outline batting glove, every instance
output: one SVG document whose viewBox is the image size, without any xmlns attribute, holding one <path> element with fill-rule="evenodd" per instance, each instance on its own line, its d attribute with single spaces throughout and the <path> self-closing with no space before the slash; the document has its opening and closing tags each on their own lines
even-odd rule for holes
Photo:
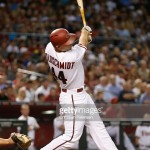
<svg viewBox="0 0 150 150">
<path fill-rule="evenodd" d="M 91 43 L 92 42 L 92 38 L 91 33 L 88 37 L 88 43 Z"/>
<path fill-rule="evenodd" d="M 92 31 L 91 27 L 87 26 L 85 26 L 81 29 L 87 30 L 88 32 L 92 32 Z"/>
</svg>

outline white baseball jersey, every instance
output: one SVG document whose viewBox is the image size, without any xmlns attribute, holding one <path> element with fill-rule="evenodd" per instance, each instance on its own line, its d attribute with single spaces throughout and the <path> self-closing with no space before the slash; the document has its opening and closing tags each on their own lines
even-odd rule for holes
<svg viewBox="0 0 150 150">
<path fill-rule="evenodd" d="M 86 47 L 80 44 L 75 44 L 77 45 L 73 46 L 71 50 L 64 52 L 56 52 L 53 46 L 50 41 L 47 46 L 45 50 L 46 56 L 51 70 L 54 76 L 58 81 L 60 83 L 60 87 L 63 89 L 75 89 L 80 88 L 84 86 L 84 71 L 82 63 L 82 59 L 84 55 L 86 48 Z"/>
<path fill-rule="evenodd" d="M 150 126 L 138 126 L 136 130 L 135 134 L 139 139 L 139 145 L 150 146 Z"/>
<path fill-rule="evenodd" d="M 26 118 L 22 115 L 17 119 L 20 120 L 27 120 L 27 125 L 31 127 L 30 128 L 32 127 L 33 129 L 29 131 L 28 132 L 28 136 L 32 138 L 34 141 L 35 137 L 35 129 L 40 127 L 39 126 L 39 125 L 34 117 L 29 116 Z M 17 129 L 20 130 L 20 128 Z"/>
</svg>

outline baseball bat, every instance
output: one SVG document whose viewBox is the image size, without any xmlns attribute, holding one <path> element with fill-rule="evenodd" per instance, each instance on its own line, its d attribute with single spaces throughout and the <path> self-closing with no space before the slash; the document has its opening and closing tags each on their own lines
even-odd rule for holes
<svg viewBox="0 0 150 150">
<path fill-rule="evenodd" d="M 81 15 L 84 27 L 85 25 L 86 27 L 86 22 L 85 15 L 84 11 L 83 0 L 77 0 L 77 1 Z"/>
</svg>

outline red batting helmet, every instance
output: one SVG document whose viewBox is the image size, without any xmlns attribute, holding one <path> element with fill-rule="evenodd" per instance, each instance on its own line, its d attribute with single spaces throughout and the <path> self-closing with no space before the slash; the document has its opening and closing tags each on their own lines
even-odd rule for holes
<svg viewBox="0 0 150 150">
<path fill-rule="evenodd" d="M 54 47 L 55 45 L 55 47 L 57 46 L 66 45 L 70 45 L 74 43 L 72 42 L 74 42 L 76 38 L 76 34 L 70 33 L 65 29 L 64 28 L 60 28 L 55 30 L 50 34 L 50 40 Z"/>
</svg>

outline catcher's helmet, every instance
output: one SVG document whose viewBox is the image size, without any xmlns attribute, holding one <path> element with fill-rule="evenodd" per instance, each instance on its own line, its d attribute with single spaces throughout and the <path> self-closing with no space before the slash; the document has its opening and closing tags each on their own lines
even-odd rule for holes
<svg viewBox="0 0 150 150">
<path fill-rule="evenodd" d="M 58 28 L 60 29 L 55 29 L 50 35 L 50 40 L 53 45 L 53 46 L 58 47 L 56 46 L 66 45 L 70 45 L 74 43 L 72 42 L 74 42 L 76 38 L 76 34 L 70 33 L 65 29 L 63 28 Z"/>
</svg>

